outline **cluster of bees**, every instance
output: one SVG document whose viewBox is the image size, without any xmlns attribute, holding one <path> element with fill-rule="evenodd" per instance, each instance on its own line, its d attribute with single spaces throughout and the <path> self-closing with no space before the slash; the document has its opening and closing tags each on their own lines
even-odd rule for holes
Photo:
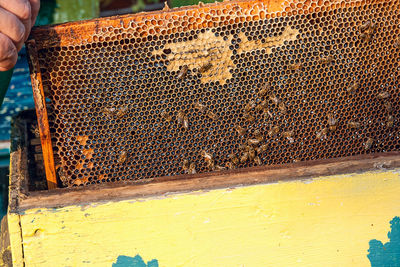
<svg viewBox="0 0 400 267">
<path fill-rule="evenodd" d="M 178 80 L 179 79 L 183 79 L 185 78 L 187 74 L 189 69 L 187 65 L 183 65 L 179 71 L 177 75 Z M 198 72 L 200 73 L 204 73 L 210 70 L 213 66 L 210 62 L 208 62 L 198 68 Z"/>
<path fill-rule="evenodd" d="M 235 128 L 238 135 L 243 137 L 247 134 L 252 137 L 239 146 L 240 154 L 228 154 L 228 160 L 224 166 L 216 164 L 213 155 L 206 151 L 201 151 L 201 156 L 204 160 L 209 170 L 217 170 L 234 169 L 240 164 L 248 162 L 253 162 L 258 165 L 262 165 L 261 154 L 267 151 L 267 144 L 262 144 L 264 137 L 258 129 L 254 130 L 252 134 L 238 124 Z M 272 102 L 281 114 L 287 114 L 288 110 L 286 106 L 274 93 L 270 93 L 271 89 L 268 83 L 258 93 L 259 97 L 257 101 L 251 100 L 244 108 L 243 118 L 245 122 L 253 123 L 256 119 L 254 115 L 261 112 L 273 119 L 273 115 L 267 106 Z M 321 140 L 327 137 L 328 133 L 336 131 L 338 124 L 338 120 L 333 113 L 328 113 L 325 126 L 323 126 L 321 130 L 316 133 L 316 138 Z M 377 98 L 383 101 L 386 111 L 388 112 L 386 126 L 389 128 L 393 127 L 394 122 L 394 118 L 391 114 L 392 110 L 391 102 L 388 100 L 391 95 L 387 92 L 382 92 L 378 94 Z M 376 24 L 368 22 L 360 26 L 360 39 L 370 42 L 376 30 Z M 190 174 L 196 173 L 196 163 L 184 159 L 182 165 L 183 170 Z M 194 106 L 197 110 L 206 114 L 212 119 L 218 119 L 218 116 L 207 110 L 207 106 L 195 102 Z M 188 128 L 188 121 L 187 117 L 183 111 L 179 111 L 177 117 L 177 122 L 186 129 Z M 295 142 L 295 134 L 293 130 L 282 131 L 281 135 L 291 143 Z M 268 131 L 267 135 L 272 138 L 278 135 L 281 131 L 281 127 L 272 125 Z M 333 56 L 320 57 L 317 63 L 328 65 L 334 62 Z M 360 83 L 356 80 L 346 91 L 351 94 L 357 91 L 360 87 Z M 288 66 L 289 70 L 300 72 L 303 68 L 302 63 L 295 63 Z M 363 125 L 357 121 L 349 121 L 347 124 L 350 129 L 360 129 Z M 178 74 L 178 79 L 183 79 L 186 75 L 188 70 L 188 66 L 182 66 Z M 365 150 L 369 150 L 372 146 L 375 140 L 369 137 L 363 145 Z M 168 122 L 172 121 L 172 116 L 164 111 L 161 115 Z M 199 69 L 199 73 L 209 70 L 212 65 L 208 64 Z M 400 37 L 394 45 L 400 48 Z"/>
<path fill-rule="evenodd" d="M 239 146 L 240 154 L 228 154 L 228 160 L 223 166 L 216 163 L 212 154 L 204 150 L 201 152 L 201 156 L 206 164 L 207 168 L 212 171 L 216 170 L 217 171 L 236 168 L 239 164 L 243 164 L 247 162 L 253 162 L 258 165 L 262 165 L 261 154 L 267 151 L 267 145 L 261 143 L 264 141 L 264 137 L 260 130 L 256 129 L 252 133 L 238 124 L 234 128 L 236 132 L 240 137 L 251 136 L 244 143 Z M 270 90 L 269 84 L 266 84 L 258 93 L 259 97 L 257 101 L 252 100 L 244 106 L 244 111 L 243 118 L 245 122 L 254 122 L 256 119 L 253 114 L 258 114 L 261 112 L 267 116 L 273 116 L 268 107 L 269 103 L 268 100 L 273 103 L 282 114 L 287 114 L 288 111 L 286 105 L 273 93 L 268 94 Z M 182 167 L 185 172 L 191 174 L 196 173 L 196 162 L 189 162 L 186 158 L 182 163 Z M 218 116 L 210 112 L 205 105 L 198 102 L 194 104 L 194 108 L 199 111 L 205 113 L 209 117 L 213 119 L 218 119 Z M 271 125 L 271 126 L 267 134 L 270 138 L 277 136 L 281 131 L 281 127 Z M 288 130 L 290 131 L 283 131 L 282 136 L 286 138 L 290 143 L 294 143 L 294 131 Z"/>
<path fill-rule="evenodd" d="M 316 135 L 318 139 L 322 139 L 326 138 L 328 133 L 336 130 L 338 121 L 333 113 L 327 113 L 327 125 L 320 130 Z M 382 100 L 386 110 L 388 112 L 386 124 L 387 128 L 392 128 L 394 124 L 394 118 L 392 114 L 392 106 L 389 100 L 390 94 L 386 91 L 378 94 L 377 97 L 378 99 Z M 369 21 L 360 26 L 360 38 L 367 42 L 371 41 L 372 37 L 376 30 L 376 24 Z M 347 88 L 347 92 L 352 94 L 356 92 L 360 87 L 360 83 L 357 81 Z M 350 129 L 360 129 L 362 126 L 360 122 L 354 121 L 350 121 L 347 123 Z M 372 146 L 375 140 L 369 136 L 364 144 L 364 150 L 369 150 Z M 320 58 L 319 63 L 324 64 L 330 64 L 334 61 L 333 57 L 329 56 L 328 57 Z M 395 47 L 400 47 L 400 38 L 398 38 L 395 43 Z M 290 68 L 294 70 L 294 67 Z"/>
</svg>

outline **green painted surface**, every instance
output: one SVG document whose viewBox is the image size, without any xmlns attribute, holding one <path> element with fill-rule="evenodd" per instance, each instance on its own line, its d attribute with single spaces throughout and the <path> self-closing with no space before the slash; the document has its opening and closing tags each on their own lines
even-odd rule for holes
<svg viewBox="0 0 400 267">
<path fill-rule="evenodd" d="M 70 21 L 74 21 L 95 18 L 99 16 L 100 9 L 98 0 L 47 0 L 41 2 L 41 8 L 36 25 L 44 25 L 61 23 Z"/>
<path fill-rule="evenodd" d="M 13 69 L 10 70 L 5 72 L 0 72 L 0 106 L 2 105 L 4 98 L 5 95 L 7 91 L 11 78 L 13 73 Z"/>
<path fill-rule="evenodd" d="M 192 5 L 197 5 L 199 2 L 198 0 L 172 0 L 170 1 L 171 7 L 178 7 Z M 200 2 L 202 2 L 205 3 L 221 2 L 221 0 L 217 1 L 213 0 L 204 0 Z"/>
<path fill-rule="evenodd" d="M 145 263 L 141 256 L 137 255 L 134 257 L 124 256 L 122 255 L 117 258 L 117 262 L 115 263 L 113 263 L 112 267 L 158 267 L 158 261 L 155 259 L 152 260 Z"/>
<path fill-rule="evenodd" d="M 400 267 L 400 218 L 395 216 L 390 223 L 391 227 L 391 231 L 388 232 L 388 237 L 390 241 L 384 244 L 380 241 L 374 239 L 369 242 L 368 258 L 371 263 L 371 267 Z"/>
</svg>

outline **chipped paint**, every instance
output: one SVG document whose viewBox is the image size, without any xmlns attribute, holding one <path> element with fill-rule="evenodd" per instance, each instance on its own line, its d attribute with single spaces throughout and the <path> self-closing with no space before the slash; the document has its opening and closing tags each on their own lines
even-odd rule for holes
<svg viewBox="0 0 400 267">
<path fill-rule="evenodd" d="M 382 170 L 368 173 L 325 177 L 305 181 L 293 181 L 243 187 L 177 194 L 171 194 L 161 197 L 144 198 L 105 203 L 94 203 L 84 206 L 73 206 L 51 209 L 31 209 L 20 215 L 25 262 L 26 266 L 80 266 L 84 261 L 93 266 L 112 266 L 122 254 L 129 258 L 138 255 L 147 261 L 154 259 L 162 266 L 321 266 L 370 266 L 367 256 L 369 241 L 375 239 L 387 242 L 388 221 L 400 213 L 400 180 L 398 170 Z"/>
</svg>

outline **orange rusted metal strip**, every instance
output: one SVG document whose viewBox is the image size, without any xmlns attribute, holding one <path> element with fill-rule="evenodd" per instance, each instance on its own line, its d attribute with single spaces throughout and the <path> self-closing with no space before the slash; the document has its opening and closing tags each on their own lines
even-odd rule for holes
<svg viewBox="0 0 400 267">
<path fill-rule="evenodd" d="M 38 50 L 45 48 L 57 46 L 84 45 L 88 43 L 102 41 L 95 38 L 102 38 L 107 28 L 120 27 L 128 28 L 130 24 L 136 31 L 134 36 L 146 37 L 148 33 L 145 30 L 147 26 L 155 26 L 155 30 L 161 31 L 152 33 L 157 34 L 169 28 L 168 22 L 173 21 L 180 17 L 186 18 L 190 25 L 187 29 L 182 29 L 183 32 L 198 29 L 211 28 L 209 24 L 205 23 L 200 14 L 213 10 L 217 14 L 226 12 L 226 10 L 247 10 L 250 14 L 255 13 L 259 10 L 266 9 L 267 11 L 253 17 L 253 20 L 274 18 L 284 16 L 292 16 L 306 14 L 313 12 L 327 11 L 338 8 L 360 6 L 368 0 L 357 2 L 351 1 L 345 2 L 338 0 L 332 0 L 324 6 L 317 6 L 310 1 L 299 1 L 295 4 L 296 1 L 280 0 L 242 0 L 238 1 L 228 1 L 212 3 L 206 5 L 202 4 L 171 9 L 167 7 L 162 11 L 146 12 L 121 16 L 115 16 L 106 19 L 102 18 L 84 21 L 71 22 L 58 25 L 45 26 L 33 29 L 31 36 L 34 36 Z M 151 25 L 154 20 L 161 20 L 165 22 L 157 25 Z M 238 19 L 233 14 L 230 19 Z M 194 23 L 189 20 L 198 18 Z M 386 2 L 383 0 L 376 0 L 376 2 Z M 224 25 L 231 22 L 227 20 Z M 221 21 L 222 25 L 214 25 L 212 26 L 223 26 Z"/>
<path fill-rule="evenodd" d="M 38 60 L 36 48 L 35 40 L 29 40 L 27 43 L 27 48 L 30 59 L 29 61 L 30 65 L 31 77 L 33 92 L 35 103 L 37 117 L 38 121 L 38 125 L 42 147 L 43 156 L 48 189 L 53 189 L 57 188 L 57 182 L 55 170 L 54 161 L 53 151 L 51 139 L 47 112 L 46 107 L 45 98 L 43 89 L 41 73 Z"/>
</svg>

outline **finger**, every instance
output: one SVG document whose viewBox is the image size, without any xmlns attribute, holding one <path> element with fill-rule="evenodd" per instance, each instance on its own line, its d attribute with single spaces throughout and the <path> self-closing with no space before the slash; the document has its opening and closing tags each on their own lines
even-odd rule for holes
<svg viewBox="0 0 400 267">
<path fill-rule="evenodd" d="M 18 55 L 17 50 L 13 42 L 5 35 L 1 33 L 0 34 L 0 71 L 5 71 L 10 69 L 16 64 Z"/>
<path fill-rule="evenodd" d="M 34 25 L 38 14 L 40 9 L 40 0 L 29 0 L 31 5 L 31 23 L 32 27 Z"/>
<path fill-rule="evenodd" d="M 7 0 L 0 0 L 0 7 L 1 7 L 6 10 L 13 14 L 22 20 L 26 20 L 31 19 L 31 5 L 29 1 L 27 0 L 11 0 L 13 1 Z"/>
<path fill-rule="evenodd" d="M 25 40 L 24 41 L 25 33 L 25 27 L 21 21 L 13 14 L 1 8 L 0 9 L 0 32 L 8 36 L 14 43 L 16 45 L 17 49 L 21 49 L 20 48 Z"/>
<path fill-rule="evenodd" d="M 24 41 L 28 38 L 30 30 L 32 26 L 31 11 L 32 13 L 31 5 L 29 1 L 30 0 L 16 0 L 10 1 L 4 0 L 0 0 L 0 7 L 1 7 L 6 10 L 18 17 L 25 27 L 25 30 Z"/>
</svg>

